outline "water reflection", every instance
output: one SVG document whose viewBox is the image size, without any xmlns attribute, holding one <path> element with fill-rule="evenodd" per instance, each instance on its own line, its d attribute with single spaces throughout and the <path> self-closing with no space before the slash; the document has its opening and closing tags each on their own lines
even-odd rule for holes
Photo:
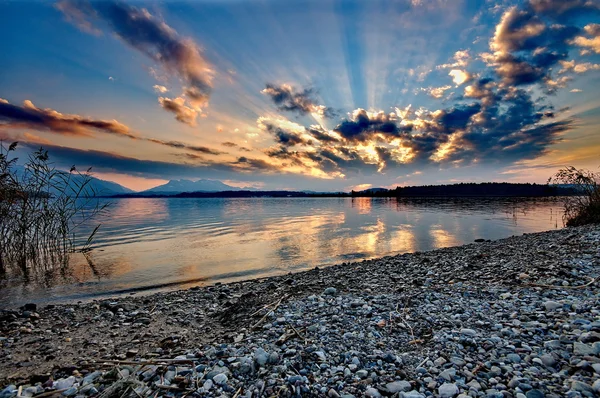
<svg viewBox="0 0 600 398">
<path fill-rule="evenodd" d="M 420 251 L 472 242 L 476 238 L 496 239 L 513 235 L 562 227 L 560 205 L 556 200 L 507 199 L 503 200 L 440 200 L 424 199 L 398 200 L 389 198 L 175 199 L 156 198 L 152 199 L 115 199 L 109 211 L 95 221 L 102 223 L 91 258 L 92 266 L 82 255 L 73 256 L 71 273 L 50 287 L 24 286 L 12 281 L 4 282 L 3 291 L 8 292 L 0 300 L 0 307 L 24 301 L 88 297 L 93 295 L 156 287 L 164 288 L 266 276 L 351 260 L 408 252 Z"/>
</svg>

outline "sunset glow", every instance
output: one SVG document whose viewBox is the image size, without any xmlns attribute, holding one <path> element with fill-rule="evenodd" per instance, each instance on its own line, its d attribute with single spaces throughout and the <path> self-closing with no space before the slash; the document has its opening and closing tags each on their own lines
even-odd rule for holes
<svg viewBox="0 0 600 398">
<path fill-rule="evenodd" d="M 558 168 L 568 165 L 596 169 L 600 163 L 600 5 L 595 1 L 527 1 L 479 2 L 433 0 L 382 2 L 293 1 L 195 2 L 146 1 L 136 2 L 62 0 L 53 2 L 3 2 L 0 6 L 0 28 L 10 40 L 0 42 L 3 72 L 0 76 L 0 134 L 3 141 L 20 141 L 22 152 L 42 145 L 59 168 L 91 168 L 99 177 L 141 191 L 177 178 L 229 180 L 233 186 L 258 186 L 264 189 L 342 190 L 348 187 L 446 183 L 452 181 L 511 181 L 544 182 Z"/>
</svg>

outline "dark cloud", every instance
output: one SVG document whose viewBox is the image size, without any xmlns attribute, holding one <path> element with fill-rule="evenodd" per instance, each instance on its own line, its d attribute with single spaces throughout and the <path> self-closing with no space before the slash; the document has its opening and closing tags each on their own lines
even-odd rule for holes
<svg viewBox="0 0 600 398">
<path fill-rule="evenodd" d="M 266 94 L 281 111 L 293 112 L 304 115 L 313 113 L 325 118 L 330 118 L 335 116 L 335 112 L 330 108 L 323 105 L 318 105 L 314 97 L 315 93 L 314 90 L 306 88 L 300 91 L 289 85 L 283 84 L 278 86 L 273 84 L 268 83 L 262 93 Z"/>
<path fill-rule="evenodd" d="M 481 111 L 481 105 L 478 103 L 474 103 L 469 105 L 463 105 L 451 108 L 450 109 L 441 111 L 436 117 L 444 133 L 451 133 L 455 131 L 465 129 L 470 121 L 472 116 Z"/>
<path fill-rule="evenodd" d="M 158 101 L 162 108 L 169 112 L 174 113 L 177 120 L 183 123 L 187 124 L 192 127 L 196 125 L 197 111 L 194 109 L 185 105 L 185 99 L 181 97 L 178 97 L 174 99 L 171 99 L 163 97 L 159 97 Z"/>
<path fill-rule="evenodd" d="M 163 21 L 153 16 L 145 9 L 115 1 L 106 1 L 92 2 L 80 0 L 63 0 L 58 3 L 57 8 L 62 11 L 68 19 L 87 31 L 91 30 L 91 19 L 100 18 L 106 22 L 117 36 L 130 46 L 153 60 L 167 72 L 179 76 L 185 83 L 184 92 L 191 104 L 195 106 L 202 106 L 207 103 L 211 93 L 213 69 L 203 56 L 200 48 L 193 40 L 180 37 L 177 32 Z"/>
<path fill-rule="evenodd" d="M 266 172 L 274 172 L 281 171 L 279 167 L 268 162 L 262 159 L 242 157 L 239 157 L 236 161 L 229 164 L 238 171 L 245 172 L 259 171 Z"/>
<path fill-rule="evenodd" d="M 596 0 L 530 0 L 529 3 L 532 9 L 537 13 L 549 16 L 560 21 L 565 21 L 583 15 L 596 14 L 600 13 L 600 3 Z"/>
<path fill-rule="evenodd" d="M 191 162 L 178 163 L 148 160 L 142 160 L 102 151 L 71 148 L 48 144 L 43 144 L 44 149 L 48 150 L 52 162 L 59 168 L 68 169 L 74 164 L 79 169 L 87 169 L 91 167 L 93 172 L 115 173 L 132 175 L 137 177 L 169 179 L 182 178 L 243 179 L 247 181 L 264 181 L 264 175 L 269 174 L 269 181 L 285 183 L 289 177 L 283 175 L 279 177 L 273 174 L 281 170 L 277 167 L 259 159 L 240 158 L 234 161 L 218 163 L 205 160 L 201 155 L 191 154 L 176 154 L 176 156 L 189 160 Z M 19 147 L 30 151 L 39 149 L 40 143 L 21 141 Z M 246 178 L 239 176 L 242 171 Z"/>
<path fill-rule="evenodd" d="M 323 143 L 336 143 L 340 141 L 337 137 L 335 137 L 330 134 L 320 126 L 312 126 L 307 129 L 307 133 L 311 135 L 316 141 Z"/>
<path fill-rule="evenodd" d="M 220 145 L 231 148 L 237 148 L 241 151 L 247 152 L 251 152 L 252 150 L 248 148 L 241 146 L 240 146 L 233 142 L 224 142 Z"/>
<path fill-rule="evenodd" d="M 370 113 L 362 109 L 356 109 L 348 120 L 345 120 L 334 128 L 334 131 L 338 133 L 345 139 L 351 141 L 367 141 L 373 138 L 374 135 L 379 134 L 389 137 L 400 137 L 411 130 L 411 126 L 401 126 L 395 114 L 387 114 L 383 112 L 375 113 Z"/>
<path fill-rule="evenodd" d="M 28 128 L 38 130 L 47 130 L 55 133 L 72 135 L 91 136 L 95 132 L 99 132 L 132 138 L 138 138 L 130 132 L 127 126 L 115 120 L 99 120 L 76 115 L 63 114 L 52 109 L 42 109 L 37 107 L 29 100 L 24 101 L 23 106 L 14 105 L 5 100 L 0 99 L 0 128 Z"/>
<path fill-rule="evenodd" d="M 218 155 L 226 153 L 206 147 L 186 144 L 176 141 L 168 141 L 141 137 L 130 132 L 129 127 L 115 120 L 98 120 L 77 115 L 64 114 L 52 109 L 43 109 L 36 107 L 31 101 L 25 100 L 23 106 L 12 105 L 7 101 L 0 98 L 0 129 L 29 129 L 45 131 L 50 131 L 54 133 L 79 136 L 92 136 L 97 132 L 110 134 L 136 140 L 145 141 L 165 146 L 213 155 Z"/>
<path fill-rule="evenodd" d="M 304 132 L 302 131 L 296 131 L 286 128 L 280 126 L 276 122 L 266 118 L 259 118 L 259 127 L 265 131 L 272 135 L 276 143 L 284 146 L 289 147 L 297 145 L 310 145 L 313 143 L 309 140 L 307 140 L 302 136 Z"/>
<path fill-rule="evenodd" d="M 189 150 L 195 152 L 211 155 L 219 155 L 227 153 L 225 152 L 215 150 L 207 147 L 191 145 L 183 143 L 176 141 L 165 141 L 156 139 L 148 138 L 146 141 L 174 148 L 181 149 Z"/>
<path fill-rule="evenodd" d="M 587 7 L 584 3 L 577 1 L 567 1 L 563 2 L 543 0 L 526 4 L 521 8 L 515 6 L 506 11 L 496 28 L 495 33 L 490 43 L 491 54 L 484 55 L 484 60 L 493 67 L 503 84 L 515 86 L 538 84 L 543 84 L 549 92 L 554 91 L 559 84 L 554 81 L 552 75 L 552 68 L 560 62 L 567 59 L 572 41 L 582 30 L 577 26 L 561 24 L 558 17 L 583 11 Z"/>
</svg>

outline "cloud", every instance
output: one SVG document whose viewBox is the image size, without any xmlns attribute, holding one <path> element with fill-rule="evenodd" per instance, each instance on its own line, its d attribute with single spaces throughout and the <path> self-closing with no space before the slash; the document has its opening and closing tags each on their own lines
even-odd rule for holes
<svg viewBox="0 0 600 398">
<path fill-rule="evenodd" d="M 454 69 L 449 72 L 449 76 L 451 76 L 455 85 L 459 86 L 467 82 L 472 78 L 471 74 L 465 71 L 456 69 Z"/>
<path fill-rule="evenodd" d="M 578 36 L 573 40 L 573 44 L 583 48 L 588 49 L 596 53 L 596 54 L 600 54 L 600 24 L 590 24 L 585 26 L 584 30 L 590 37 Z"/>
<path fill-rule="evenodd" d="M 440 65 L 437 66 L 437 69 L 451 69 L 462 68 L 467 67 L 471 59 L 470 55 L 469 50 L 460 50 L 454 53 L 453 58 L 454 62 Z"/>
<path fill-rule="evenodd" d="M 293 112 L 302 115 L 311 114 L 318 117 L 325 118 L 332 118 L 335 114 L 333 110 L 323 105 L 318 105 L 314 97 L 315 93 L 314 90 L 306 88 L 298 92 L 294 87 L 287 84 L 283 84 L 278 86 L 273 84 L 268 83 L 262 93 L 268 96 L 277 107 L 281 111 Z"/>
<path fill-rule="evenodd" d="M 90 136 L 95 132 L 99 132 L 132 138 L 138 138 L 132 134 L 127 126 L 115 120 L 99 120 L 77 115 L 63 114 L 55 110 L 49 108 L 43 109 L 36 107 L 31 101 L 27 100 L 23 101 L 23 106 L 19 106 L 11 104 L 3 99 L 0 103 L 0 128 L 26 128 L 51 131 L 56 133 L 69 135 Z"/>
<path fill-rule="evenodd" d="M 435 87 L 421 88 L 420 90 L 425 92 L 430 96 L 433 98 L 439 99 L 444 97 L 446 91 L 452 88 L 453 87 L 449 85 L 445 85 L 447 86 Z"/>
<path fill-rule="evenodd" d="M 185 85 L 183 89 L 188 101 L 195 107 L 201 107 L 207 105 L 211 93 L 214 74 L 213 68 L 204 57 L 200 48 L 193 40 L 180 37 L 174 29 L 145 9 L 119 2 L 111 1 L 92 2 L 86 1 L 62 0 L 57 7 L 64 13 L 66 18 L 85 31 L 89 31 L 85 26 L 91 26 L 91 22 L 87 23 L 81 21 L 92 21 L 99 18 L 105 21 L 119 38 L 128 45 L 154 61 L 167 73 L 177 76 L 183 80 Z"/>
<path fill-rule="evenodd" d="M 275 172 L 280 171 L 280 167 L 270 163 L 262 159 L 242 157 L 238 157 L 237 161 L 231 163 L 231 166 L 238 171 L 243 172 L 261 171 L 266 172 Z"/>
<path fill-rule="evenodd" d="M 153 88 L 155 91 L 155 92 L 163 94 L 169 91 L 167 88 L 167 87 L 160 85 L 154 85 Z"/>
<path fill-rule="evenodd" d="M 305 134 L 306 130 L 304 127 L 296 123 L 283 119 L 272 119 L 264 117 L 260 117 L 257 121 L 257 124 L 260 129 L 270 134 L 274 139 L 277 144 L 288 147 L 299 145 L 311 145 L 311 137 Z"/>
<path fill-rule="evenodd" d="M 61 0 L 56 3 L 55 7 L 62 12 L 66 20 L 78 27 L 81 31 L 98 36 L 102 34 L 100 30 L 93 26 L 93 23 L 90 21 L 89 16 L 96 16 L 96 13 L 90 3 L 81 1 Z"/>
<path fill-rule="evenodd" d="M 570 90 L 570 92 L 575 93 L 579 93 L 583 91 L 580 89 L 575 89 L 577 88 Z"/>
<path fill-rule="evenodd" d="M 551 4 L 547 2 L 537 2 L 537 8 L 547 10 L 547 15 L 543 16 L 536 13 L 534 5 L 527 4 L 522 8 L 515 6 L 508 9 L 503 15 L 490 42 L 491 53 L 482 53 L 482 59 L 490 66 L 494 68 L 495 72 L 500 78 L 502 84 L 518 86 L 525 85 L 550 83 L 547 88 L 552 91 L 554 81 L 551 76 L 552 68 L 559 62 L 567 59 L 571 41 L 582 30 L 576 26 L 560 24 L 551 16 L 563 11 L 549 12 Z"/>
<path fill-rule="evenodd" d="M 165 146 L 213 155 L 219 155 L 225 153 L 202 146 L 190 145 L 175 141 L 167 141 L 151 138 L 142 137 L 131 132 L 129 127 L 115 120 L 98 120 L 78 115 L 64 114 L 50 108 L 44 109 L 38 108 L 29 100 L 24 101 L 23 106 L 18 106 L 11 104 L 6 100 L 0 98 L 0 129 L 29 129 L 41 131 L 50 131 L 58 134 L 88 137 L 94 136 L 97 132 L 124 137 L 135 140 L 145 141 Z"/>
<path fill-rule="evenodd" d="M 156 139 L 151 138 L 147 138 L 143 140 L 161 145 L 179 149 L 184 149 L 205 154 L 212 155 L 219 155 L 227 153 L 213 149 L 203 146 L 199 146 L 187 144 L 176 141 L 167 141 Z"/>
<path fill-rule="evenodd" d="M 580 63 L 576 63 L 574 59 L 570 61 L 560 61 L 562 68 L 558 73 L 565 73 L 571 71 L 579 74 L 587 72 L 591 70 L 600 70 L 600 64 L 595 64 L 588 62 Z"/>
<path fill-rule="evenodd" d="M 184 97 L 178 97 L 174 99 L 163 97 L 159 97 L 158 101 L 162 108 L 169 112 L 174 113 L 177 120 L 190 126 L 195 126 L 198 112 L 194 109 L 185 105 L 186 101 Z"/>
<path fill-rule="evenodd" d="M 592 14 L 600 12 L 600 3 L 595 0 L 530 0 L 529 3 L 533 10 L 537 13 L 548 15 L 560 21 L 564 21 L 581 15 Z"/>
<path fill-rule="evenodd" d="M 256 174 L 251 176 L 259 178 L 256 173 L 271 172 L 278 171 L 277 166 L 269 166 L 257 160 L 249 159 L 218 163 L 213 161 L 203 161 L 202 156 L 191 154 L 177 154 L 195 162 L 191 163 L 177 163 L 138 159 L 102 151 L 71 148 L 48 144 L 44 144 L 44 149 L 48 150 L 51 161 L 58 167 L 69 169 L 74 164 L 80 169 L 86 169 L 92 166 L 92 172 L 101 172 L 127 174 L 140 177 L 168 179 L 179 178 L 207 178 L 219 179 L 239 177 L 239 171 Z M 40 144 L 36 142 L 21 141 L 22 145 L 33 150 L 39 149 Z"/>
<path fill-rule="evenodd" d="M 395 113 L 391 113 L 387 114 L 383 111 L 377 112 L 370 112 L 359 108 L 351 113 L 349 118 L 336 126 L 333 131 L 339 134 L 345 139 L 349 141 L 366 141 L 371 139 L 376 135 L 399 137 L 403 134 L 411 130 L 411 128 L 406 126 L 401 126 L 398 122 L 400 121 Z"/>
</svg>

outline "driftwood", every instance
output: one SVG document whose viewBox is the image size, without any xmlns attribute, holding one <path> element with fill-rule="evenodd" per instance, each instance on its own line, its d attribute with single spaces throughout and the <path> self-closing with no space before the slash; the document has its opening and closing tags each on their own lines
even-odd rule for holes
<svg viewBox="0 0 600 398">
<path fill-rule="evenodd" d="M 594 284 L 600 277 L 593 278 L 588 276 L 591 280 L 587 284 L 575 286 L 557 286 L 553 285 L 537 284 L 527 284 L 523 286 L 527 287 L 537 287 L 555 289 L 583 289 L 588 287 Z"/>
<path fill-rule="evenodd" d="M 254 329 L 258 327 L 267 317 L 270 312 L 276 310 L 282 302 L 282 301 L 290 295 L 286 294 L 285 294 L 276 302 L 268 305 L 262 308 L 261 310 L 265 309 L 269 309 L 261 319 L 250 328 Z M 260 310 L 256 312 L 255 313 L 255 314 L 259 312 L 260 312 Z"/>
</svg>

